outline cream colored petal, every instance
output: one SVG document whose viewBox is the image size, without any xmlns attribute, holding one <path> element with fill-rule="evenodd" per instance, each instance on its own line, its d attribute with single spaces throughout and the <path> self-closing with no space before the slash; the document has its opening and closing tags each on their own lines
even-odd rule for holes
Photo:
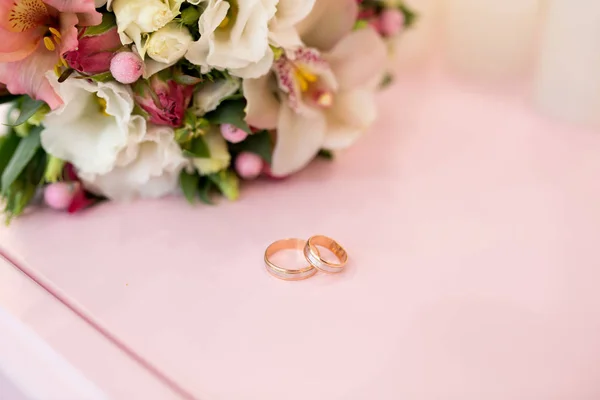
<svg viewBox="0 0 600 400">
<path fill-rule="evenodd" d="M 376 120 L 377 114 L 374 91 L 361 89 L 347 92 L 338 93 L 335 97 L 333 107 L 327 112 L 327 130 L 323 145 L 324 149 L 337 150 L 346 148 L 352 145 L 372 124 Z"/>
<path fill-rule="evenodd" d="M 287 176 L 300 170 L 306 166 L 317 154 L 322 147 L 323 141 L 325 136 L 326 122 L 325 115 L 319 112 L 308 114 L 299 114 L 295 112 L 288 106 L 282 105 L 279 116 L 279 121 L 277 133 L 277 138 L 272 160 L 271 171 L 274 176 Z"/>
<path fill-rule="evenodd" d="M 385 71 L 387 64 L 387 49 L 381 37 L 371 28 L 366 28 L 353 32 L 341 41 L 331 52 L 324 55 L 324 57 L 329 63 L 336 77 L 341 90 L 348 90 L 361 86 L 365 86 L 366 82 L 382 77 Z"/>
<path fill-rule="evenodd" d="M 246 121 L 252 126 L 261 129 L 273 129 L 277 127 L 279 115 L 280 103 L 275 94 L 270 87 L 270 83 L 273 78 L 270 74 L 257 79 L 245 79 L 243 82 L 243 89 L 244 95 L 247 101 L 246 114 Z"/>
<path fill-rule="evenodd" d="M 297 27 L 301 37 L 306 45 L 317 48 L 322 51 L 328 51 L 333 48 L 336 44 L 352 30 L 358 15 L 358 6 L 356 0 L 317 0 L 311 12 L 306 19 L 301 22 Z"/>
</svg>

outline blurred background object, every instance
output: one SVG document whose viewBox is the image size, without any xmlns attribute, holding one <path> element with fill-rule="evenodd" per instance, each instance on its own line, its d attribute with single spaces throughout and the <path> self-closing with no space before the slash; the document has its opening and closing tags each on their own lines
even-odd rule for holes
<svg viewBox="0 0 600 400">
<path fill-rule="evenodd" d="M 464 80 L 476 83 L 503 85 L 516 82 L 525 86 L 528 101 L 541 112 L 560 119 L 600 129 L 600 46 L 600 2 L 589 0 L 408 0 L 404 1 L 419 14 L 416 28 L 402 36 L 395 50 L 398 70 L 405 72 L 409 69 L 421 69 L 428 65 L 443 66 L 444 70 Z"/>
</svg>

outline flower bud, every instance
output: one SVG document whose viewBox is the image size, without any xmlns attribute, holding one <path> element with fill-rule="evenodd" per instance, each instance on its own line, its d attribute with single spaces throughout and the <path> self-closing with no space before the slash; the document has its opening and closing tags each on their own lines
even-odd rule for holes
<svg viewBox="0 0 600 400">
<path fill-rule="evenodd" d="M 122 46 L 116 26 L 101 34 L 90 36 L 84 36 L 79 39 L 77 49 L 64 54 L 64 58 L 70 68 L 82 73 L 90 75 L 94 75 L 110 71 L 111 61 L 117 50 Z"/>
<path fill-rule="evenodd" d="M 240 177 L 244 179 L 249 180 L 256 179 L 261 173 L 263 169 L 263 161 L 261 157 L 256 154 L 248 152 L 241 152 L 237 157 L 235 163 L 235 168 Z"/>
<path fill-rule="evenodd" d="M 142 76 L 143 70 L 143 63 L 140 57 L 136 53 L 130 52 L 120 52 L 113 57 L 110 66 L 110 72 L 117 81 L 124 84 L 131 84 L 137 81 Z"/>
<path fill-rule="evenodd" d="M 183 58 L 193 40 L 192 36 L 187 28 L 177 23 L 171 23 L 151 34 L 146 44 L 146 54 L 154 60 L 166 64 L 173 64 Z"/>
</svg>

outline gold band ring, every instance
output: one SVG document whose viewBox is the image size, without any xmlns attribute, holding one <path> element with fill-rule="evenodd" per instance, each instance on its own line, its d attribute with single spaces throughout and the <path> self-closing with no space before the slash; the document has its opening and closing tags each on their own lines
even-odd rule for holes
<svg viewBox="0 0 600 400">
<path fill-rule="evenodd" d="M 308 239 L 304 248 L 304 255 L 311 265 L 324 272 L 329 273 L 338 273 L 342 271 L 348 260 L 348 256 L 346 250 L 338 243 L 334 240 L 326 236 L 320 235 L 316 235 Z M 321 257 L 319 250 L 316 246 L 321 246 L 331 251 L 338 259 L 340 263 L 334 263 L 327 261 Z"/>
<path fill-rule="evenodd" d="M 302 251 L 307 241 L 293 238 L 291 239 L 285 239 L 277 241 L 268 246 L 265 252 L 264 260 L 268 272 L 277 278 L 290 281 L 307 279 L 319 271 L 311 265 L 301 269 L 287 269 L 279 266 L 270 261 L 270 257 L 276 253 L 283 250 L 292 250 L 296 249 Z"/>
</svg>

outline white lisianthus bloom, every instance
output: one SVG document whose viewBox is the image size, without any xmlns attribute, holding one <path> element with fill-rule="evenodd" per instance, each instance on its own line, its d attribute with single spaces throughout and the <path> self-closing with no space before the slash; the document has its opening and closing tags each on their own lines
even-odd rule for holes
<svg viewBox="0 0 600 400">
<path fill-rule="evenodd" d="M 46 116 L 41 137 L 42 146 L 49 154 L 73 164 L 77 170 L 84 173 L 99 174 L 108 173 L 114 168 L 119 152 L 127 146 L 130 136 L 139 136 L 145 132 L 145 126 L 130 123 L 133 119 L 142 117 L 132 117 L 134 102 L 130 89 L 126 86 L 113 82 L 97 83 L 81 79 L 69 79 L 59 84 L 53 72 L 49 72 L 47 76 L 54 89 L 63 101 L 63 105 Z"/>
<path fill-rule="evenodd" d="M 193 40 L 192 36 L 188 29 L 184 26 L 175 22 L 171 22 L 164 27 L 151 34 L 145 44 L 147 58 L 145 62 L 144 77 L 147 78 L 175 64 L 183 58 Z"/>
<path fill-rule="evenodd" d="M 174 131 L 171 127 L 150 125 L 144 134 L 131 136 L 127 147 L 119 153 L 115 167 L 110 172 L 101 175 L 93 174 L 80 174 L 80 177 L 88 190 L 101 194 L 112 200 L 128 200 L 138 198 L 156 198 L 175 193 L 178 187 L 178 180 L 180 172 L 189 162 L 185 159 L 179 146 L 174 139 Z"/>
<path fill-rule="evenodd" d="M 216 110 L 217 108 L 224 99 L 236 93 L 241 88 L 241 83 L 239 79 L 234 78 L 232 79 L 224 79 L 211 82 L 207 82 L 200 85 L 194 95 L 192 108 L 196 116 L 203 116 L 207 113 Z"/>
<path fill-rule="evenodd" d="M 176 23 L 170 23 L 149 36 L 146 46 L 147 55 L 154 60 L 162 63 L 171 65 L 183 58 L 189 47 L 193 39 L 188 29 L 180 24 Z"/>
<path fill-rule="evenodd" d="M 204 11 L 200 17 L 199 22 L 200 39 L 191 45 L 186 56 L 189 61 L 201 67 L 201 72 L 205 73 L 214 68 L 222 70 L 228 70 L 232 75 L 244 78 L 256 78 L 265 74 L 269 71 L 273 61 L 273 53 L 269 45 L 269 23 L 276 13 L 278 0 L 240 0 L 236 1 L 216 0 L 208 0 Z"/>
<path fill-rule="evenodd" d="M 227 147 L 227 143 L 221 134 L 219 129 L 214 128 L 207 132 L 203 137 L 208 147 L 210 154 L 210 158 L 197 158 L 193 159 L 193 164 L 200 174 L 201 175 L 207 175 L 219 172 L 219 171 L 223 170 L 229 166 L 231 161 L 231 156 Z"/>
<path fill-rule="evenodd" d="M 128 44 L 135 43 L 137 50 L 143 58 L 146 51 L 146 44 L 144 38 L 145 34 L 155 32 L 166 25 L 179 15 L 180 6 L 185 0 L 113 0 L 108 2 L 108 6 L 115 14 L 119 33 L 123 44 Z"/>
</svg>

